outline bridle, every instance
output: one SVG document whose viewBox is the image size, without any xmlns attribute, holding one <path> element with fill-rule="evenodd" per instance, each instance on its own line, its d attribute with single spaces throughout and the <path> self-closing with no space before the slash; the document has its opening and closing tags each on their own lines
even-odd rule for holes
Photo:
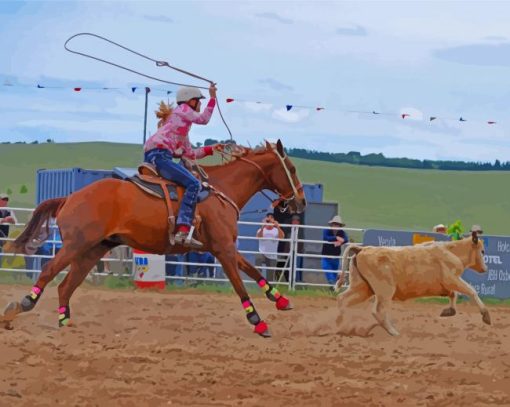
<svg viewBox="0 0 510 407">
<path fill-rule="evenodd" d="M 287 203 L 297 198 L 299 192 L 303 190 L 303 185 L 300 183 L 296 185 L 293 180 L 289 169 L 285 161 L 287 157 L 286 153 L 283 157 L 282 157 L 276 148 L 272 144 L 271 146 L 272 152 L 276 155 L 280 162 L 289 182 L 290 190 L 287 194 L 283 194 L 276 190 L 277 189 L 272 189 L 273 192 L 278 195 L 278 199 L 283 202 Z M 220 154 L 225 155 L 232 156 L 255 167 L 263 177 L 267 185 L 271 185 L 272 183 L 260 165 L 255 162 L 235 153 L 231 152 L 227 153 L 223 151 L 220 151 Z"/>
</svg>

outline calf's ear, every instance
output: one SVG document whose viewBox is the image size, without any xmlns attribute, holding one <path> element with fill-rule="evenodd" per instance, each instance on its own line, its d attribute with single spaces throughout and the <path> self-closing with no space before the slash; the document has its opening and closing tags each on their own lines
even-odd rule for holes
<svg viewBox="0 0 510 407">
<path fill-rule="evenodd" d="M 478 242 L 478 237 L 477 233 L 473 231 L 472 234 L 472 240 L 474 244 L 477 244 Z"/>
</svg>

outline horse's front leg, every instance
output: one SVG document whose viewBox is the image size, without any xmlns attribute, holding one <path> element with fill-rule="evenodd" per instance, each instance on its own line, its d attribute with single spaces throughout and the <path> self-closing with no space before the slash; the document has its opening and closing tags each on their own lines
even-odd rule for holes
<svg viewBox="0 0 510 407">
<path fill-rule="evenodd" d="M 233 243 L 227 247 L 223 246 L 219 252 L 214 253 L 216 257 L 222 265 L 225 273 L 229 279 L 240 299 L 248 320 L 250 324 L 254 325 L 254 332 L 264 337 L 270 337 L 271 335 L 268 328 L 268 325 L 261 319 L 249 297 L 245 287 L 241 279 L 237 264 L 236 255 L 236 249 Z"/>
<path fill-rule="evenodd" d="M 237 251 L 237 264 L 239 268 L 243 271 L 251 278 L 256 281 L 259 286 L 264 292 L 267 298 L 271 301 L 276 303 L 276 308 L 279 310 L 289 310 L 294 309 L 286 297 L 282 295 L 276 287 L 271 286 L 258 270 L 243 256 Z"/>
</svg>

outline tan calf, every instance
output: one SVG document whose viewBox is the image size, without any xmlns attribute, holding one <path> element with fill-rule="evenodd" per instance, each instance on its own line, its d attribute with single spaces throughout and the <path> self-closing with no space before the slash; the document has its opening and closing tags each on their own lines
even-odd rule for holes
<svg viewBox="0 0 510 407">
<path fill-rule="evenodd" d="M 429 242 L 413 246 L 395 247 L 353 247 L 348 250 L 356 253 L 350 264 L 350 286 L 346 291 L 338 296 L 338 303 L 342 313 L 348 307 L 362 302 L 375 295 L 375 299 L 372 313 L 378 323 L 386 329 L 391 336 L 399 334 L 389 319 L 388 310 L 391 301 L 431 296 L 450 296 L 450 306 L 443 311 L 441 316 L 455 316 L 457 293 L 461 293 L 473 298 L 480 310 L 484 322 L 490 325 L 490 315 L 473 287 L 463 280 L 461 276 L 465 269 L 470 268 L 480 273 L 488 271 L 483 259 L 483 243 L 474 232 L 470 238 L 452 242 Z M 349 255 L 345 252 L 344 259 Z"/>
</svg>

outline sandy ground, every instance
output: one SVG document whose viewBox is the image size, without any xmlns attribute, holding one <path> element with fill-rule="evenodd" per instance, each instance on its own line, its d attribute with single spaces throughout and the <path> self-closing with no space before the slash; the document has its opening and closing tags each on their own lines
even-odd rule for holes
<svg viewBox="0 0 510 407">
<path fill-rule="evenodd" d="M 392 316 L 402 336 L 393 338 L 377 327 L 368 338 L 342 336 L 335 333 L 336 303 L 333 298 L 294 298 L 294 311 L 279 312 L 263 297 L 253 299 L 260 314 L 269 322 L 273 338 L 264 339 L 252 334 L 236 295 L 183 292 L 154 293 L 100 290 L 92 288 L 80 288 L 72 300 L 74 328 L 57 329 L 57 295 L 55 286 L 47 289 L 36 310 L 18 317 L 12 331 L 0 330 L 0 406 L 184 406 L 282 406 L 382 406 L 510 405 L 510 307 L 490 307 L 493 326 L 484 325 L 476 308 L 469 304 L 460 304 L 457 317 L 439 318 L 441 305 L 412 303 L 395 304 Z M 27 291 L 26 287 L 0 286 L 1 306 L 11 299 L 20 299 Z"/>
</svg>

